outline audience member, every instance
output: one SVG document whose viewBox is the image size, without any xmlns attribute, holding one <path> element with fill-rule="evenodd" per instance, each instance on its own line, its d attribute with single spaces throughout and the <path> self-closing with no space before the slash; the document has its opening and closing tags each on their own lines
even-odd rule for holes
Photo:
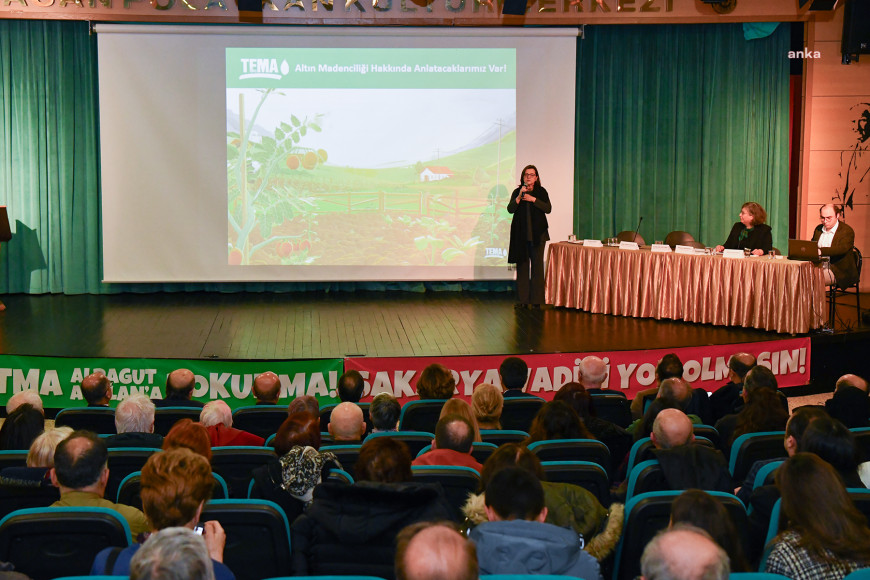
<svg viewBox="0 0 870 580">
<path fill-rule="evenodd" d="M 293 399 L 288 406 L 288 415 L 291 414 L 301 412 L 307 412 L 312 414 L 318 416 L 320 412 L 318 399 L 310 395 L 300 395 Z"/>
<path fill-rule="evenodd" d="M 321 436 L 318 416 L 305 412 L 290 414 L 277 431 L 273 444 L 278 457 L 268 463 L 253 470 L 252 474 L 254 483 L 249 494 L 251 498 L 266 499 L 274 502 L 282 507 L 291 524 L 311 502 L 314 488 L 324 480 L 332 468 L 343 468 L 332 452 L 320 452 Z"/>
<path fill-rule="evenodd" d="M 216 400 L 205 404 L 200 415 L 200 423 L 208 429 L 211 447 L 224 446 L 263 446 L 266 441 L 263 437 L 241 430 L 232 427 L 232 412 L 227 403 L 221 400 Z"/>
<path fill-rule="evenodd" d="M 277 374 L 271 371 L 267 371 L 258 375 L 254 380 L 252 386 L 252 393 L 256 400 L 256 405 L 277 405 L 281 392 L 281 384 L 280 379 Z"/>
<path fill-rule="evenodd" d="M 60 499 L 50 507 L 103 507 L 115 510 L 127 521 L 134 542 L 140 533 L 146 532 L 150 529 L 143 513 L 138 509 L 125 505 L 113 503 L 103 498 L 109 475 L 107 464 L 108 455 L 105 443 L 94 433 L 87 431 L 76 431 L 57 445 L 54 460 L 55 464 L 50 473 L 51 481 L 60 491 Z"/>
<path fill-rule="evenodd" d="M 485 508 L 488 520 L 474 528 L 469 535 L 476 545 L 480 572 L 484 574 L 544 574 L 572 576 L 589 580 L 597 580 L 601 578 L 599 565 L 595 558 L 585 551 L 578 535 L 572 530 L 545 523 L 547 512 L 544 499 L 544 492 L 539 480 L 527 470 L 516 467 L 507 467 L 493 474 L 488 483 L 485 493 Z"/>
<path fill-rule="evenodd" d="M 291 545 L 294 575 L 330 575 L 353 574 L 391 577 L 394 569 L 396 536 L 407 525 L 418 522 L 450 519 L 453 513 L 440 485 L 413 482 L 411 476 L 411 458 L 406 444 L 391 437 L 375 437 L 363 443 L 354 471 L 356 483 L 350 485 L 326 481 L 314 489 L 314 499 L 308 510 L 293 523 Z"/>
<path fill-rule="evenodd" d="M 42 400 L 39 394 L 35 390 L 27 389 L 16 393 L 9 398 L 6 405 L 6 412 L 7 416 L 20 406 L 24 404 L 29 404 L 35 409 L 44 415 L 44 408 Z"/>
<path fill-rule="evenodd" d="M 645 411 L 644 406 L 648 398 L 655 396 L 662 381 L 669 378 L 682 378 L 683 372 L 683 364 L 677 355 L 673 353 L 665 354 L 657 364 L 655 373 L 656 377 L 656 386 L 651 388 L 640 391 L 636 394 L 631 404 L 631 412 L 633 419 L 637 420 L 643 417 Z"/>
<path fill-rule="evenodd" d="M 655 447 L 654 454 L 661 467 L 666 489 L 677 490 L 694 488 L 721 491 L 731 493 L 734 488 L 726 460 L 721 452 L 708 446 L 695 443 L 692 423 L 685 413 L 677 409 L 665 409 L 659 413 L 654 423 L 650 437 Z"/>
<path fill-rule="evenodd" d="M 414 459 L 412 465 L 449 465 L 470 467 L 480 472 L 483 466 L 471 456 L 474 431 L 472 426 L 466 418 L 457 414 L 449 414 L 440 418 L 436 426 L 435 437 L 432 442 L 432 450 Z"/>
<path fill-rule="evenodd" d="M 870 530 L 865 516 L 855 508 L 839 476 L 832 466 L 812 453 L 795 453 L 777 471 L 776 481 L 781 493 L 782 522 L 787 526 L 773 541 L 773 548 L 764 565 L 765 572 L 780 574 L 793 579 L 839 579 L 856 569 L 870 566 Z"/>
<path fill-rule="evenodd" d="M 829 417 L 823 407 L 807 405 L 796 409 L 789 419 L 786 425 L 783 445 L 788 458 L 797 452 L 798 443 L 811 422 L 822 417 Z M 735 490 L 735 494 L 745 505 L 749 505 L 757 474 L 763 466 L 772 462 L 780 462 L 784 458 L 778 457 L 773 459 L 760 460 L 753 463 L 741 487 Z"/>
<path fill-rule="evenodd" d="M 141 474 L 141 494 L 143 510 L 151 525 L 151 539 L 177 527 L 193 530 L 199 521 L 203 507 L 211 497 L 215 482 L 208 462 L 200 455 L 188 449 L 180 448 L 151 455 L 143 467 Z M 134 544 L 119 551 L 115 548 L 107 548 L 99 552 L 95 558 L 91 571 L 91 575 L 125 575 L 132 572 L 133 565 L 130 560 L 147 544 L 143 544 Z M 216 578 L 226 580 L 234 578 L 233 573 L 222 563 L 226 536 L 219 522 L 211 520 L 203 523 L 202 535 Z"/>
<path fill-rule="evenodd" d="M 466 539 L 449 523 L 440 523 L 420 522 L 406 527 L 398 534 L 395 564 L 395 580 L 478 580 L 479 574 L 475 545 Z"/>
<path fill-rule="evenodd" d="M 193 391 L 196 385 L 195 374 L 188 369 L 178 369 L 171 372 L 167 377 L 165 389 L 165 397 L 162 399 L 155 399 L 154 402 L 157 407 L 181 406 L 196 407 L 203 407 L 204 403 L 192 399 Z"/>
<path fill-rule="evenodd" d="M 472 427 L 473 435 L 473 442 L 480 442 L 482 441 L 479 427 L 474 413 L 471 406 L 466 400 L 458 398 L 452 398 L 445 402 L 440 412 L 439 419 L 441 419 L 448 415 L 458 415 L 466 419 Z"/>
<path fill-rule="evenodd" d="M 489 430 L 498 430 L 502 429 L 500 421 L 503 410 L 504 401 L 501 389 L 493 384 L 488 383 L 484 383 L 475 387 L 472 396 L 472 408 L 480 429 Z"/>
<path fill-rule="evenodd" d="M 149 538 L 129 562 L 130 580 L 214 580 L 221 577 L 216 571 L 210 559 L 206 541 L 198 534 L 184 527 L 167 528 L 160 534 L 156 534 Z"/>
<path fill-rule="evenodd" d="M 841 422 L 829 417 L 821 417 L 809 423 L 798 443 L 797 452 L 803 452 L 814 453 L 835 468 L 847 488 L 861 488 L 865 487 L 857 472 L 858 462 L 858 451 L 854 435 Z"/>
<path fill-rule="evenodd" d="M 720 435 L 723 447 L 722 449 L 726 456 L 730 455 L 731 444 L 739 436 L 748 433 L 784 430 L 789 416 L 787 403 L 778 391 L 777 380 L 768 367 L 757 365 L 748 372 L 745 378 L 743 393 L 744 406 L 739 413 L 725 416 L 717 422 L 715 426 Z"/>
<path fill-rule="evenodd" d="M 125 447 L 146 447 L 161 448 L 163 441 L 163 436 L 154 433 L 155 405 L 147 396 L 135 394 L 128 397 L 119 403 L 115 411 L 115 423 L 117 434 L 106 438 L 106 443 L 108 448 Z"/>
<path fill-rule="evenodd" d="M 870 400 L 866 380 L 853 374 L 846 374 L 838 379 L 833 397 L 825 402 L 825 408 L 831 416 L 840 421 L 848 428 L 870 427 Z"/>
<path fill-rule="evenodd" d="M 35 409 L 29 404 L 23 404 L 16 408 L 3 422 L 0 432 L 0 450 L 28 450 L 36 438 L 45 430 L 45 420 L 42 412 Z"/>
<path fill-rule="evenodd" d="M 188 418 L 184 418 L 176 422 L 167 434 L 163 441 L 162 450 L 166 450 L 178 448 L 187 448 L 203 456 L 210 462 L 212 455 L 210 439 L 207 428 L 200 424 L 195 422 Z"/>
<path fill-rule="evenodd" d="M 520 443 L 508 443 L 499 447 L 484 463 L 478 493 L 470 495 L 463 509 L 466 519 L 475 525 L 487 521 L 484 496 L 489 481 L 495 473 L 507 467 L 519 467 L 533 474 L 540 482 L 544 491 L 544 502 L 547 509 L 546 522 L 564 528 L 569 528 L 584 537 L 587 551 L 599 560 L 605 558 L 615 547 L 620 537 L 624 512 L 622 504 L 611 504 L 609 519 L 607 511 L 591 492 L 577 485 L 545 481 L 545 474 L 537 456 Z"/>
<path fill-rule="evenodd" d="M 401 407 L 397 399 L 389 393 L 383 392 L 375 396 L 372 400 L 369 409 L 369 414 L 373 428 L 373 432 L 393 432 L 398 430 L 398 424 L 401 413 Z"/>
<path fill-rule="evenodd" d="M 562 386 L 552 400 L 563 402 L 570 406 L 579 416 L 583 424 L 591 434 L 593 438 L 597 439 L 606 445 L 610 451 L 612 462 L 611 469 L 614 474 L 622 459 L 629 453 L 633 439 L 632 435 L 623 428 L 611 422 L 595 416 L 594 404 L 590 395 L 582 384 L 575 382 L 569 382 Z M 586 357 L 584 361 L 590 358 L 601 360 L 596 357 Z"/>
<path fill-rule="evenodd" d="M 578 366 L 579 378 L 579 384 L 588 392 L 600 392 L 606 390 L 602 386 L 608 375 L 608 366 L 602 359 L 596 356 L 591 355 L 582 359 Z"/>
<path fill-rule="evenodd" d="M 566 439 L 594 439 L 593 435 L 585 427 L 577 414 L 567 403 L 554 400 L 544 404 L 536 414 L 529 429 L 529 437 L 525 440 L 526 445 L 539 441 Z"/>
<path fill-rule="evenodd" d="M 50 475 L 50 470 L 54 465 L 54 458 L 56 446 L 74 432 L 72 428 L 65 426 L 47 429 L 35 439 L 31 445 L 27 455 L 25 467 L 13 466 L 3 468 L 0 472 L 0 486 L 25 487 L 47 487 L 52 486 Z"/>
<path fill-rule="evenodd" d="M 363 396 L 365 383 L 363 378 L 360 372 L 355 370 L 350 370 L 341 375 L 338 382 L 337 390 L 340 401 L 354 403 L 358 403 Z"/>
<path fill-rule="evenodd" d="M 725 551 L 729 558 L 731 572 L 749 572 L 750 568 L 743 551 L 742 544 L 742 538 L 738 533 L 731 516 L 720 501 L 703 490 L 695 489 L 690 489 L 685 491 L 672 502 L 671 509 L 670 527 L 680 524 L 688 524 L 701 529 L 708 533 L 713 541 Z"/>
<path fill-rule="evenodd" d="M 742 352 L 730 356 L 728 363 L 728 374 L 729 382 L 715 391 L 710 396 L 711 412 L 712 416 L 711 421 L 714 423 L 726 415 L 738 413 L 743 404 L 742 393 L 744 380 L 747 373 L 757 364 L 756 357 L 748 353 Z"/>
<path fill-rule="evenodd" d="M 713 541 L 707 533 L 700 529 L 686 524 L 678 524 L 672 528 L 668 528 L 658 533 L 647 545 L 641 557 L 642 580 L 728 580 L 730 573 L 729 559 L 725 551 Z"/>
<path fill-rule="evenodd" d="M 332 436 L 335 442 L 349 443 L 361 441 L 366 430 L 366 426 L 363 413 L 360 407 L 354 403 L 346 402 L 341 402 L 332 411 L 328 427 L 328 431 Z"/>
<path fill-rule="evenodd" d="M 103 372 L 95 372 L 83 378 L 81 385 L 81 391 L 88 407 L 108 407 L 113 395 L 112 390 L 112 383 Z"/>
<path fill-rule="evenodd" d="M 523 390 L 528 380 L 529 374 L 529 370 L 525 361 L 518 357 L 507 357 L 501 364 L 499 368 L 499 377 L 502 385 L 504 398 L 519 397 L 530 397 L 535 396 L 528 393 Z"/>
<path fill-rule="evenodd" d="M 416 385 L 417 393 L 421 400 L 426 399 L 449 399 L 454 395 L 455 385 L 455 379 L 451 371 L 441 364 L 434 363 L 426 367 L 421 373 Z"/>
</svg>

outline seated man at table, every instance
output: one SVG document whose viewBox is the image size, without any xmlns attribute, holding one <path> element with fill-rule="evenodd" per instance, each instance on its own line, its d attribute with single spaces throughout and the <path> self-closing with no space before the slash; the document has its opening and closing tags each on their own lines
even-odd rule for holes
<svg viewBox="0 0 870 580">
<path fill-rule="evenodd" d="M 847 288 L 858 282 L 858 274 L 857 265 L 852 250 L 854 246 L 855 231 L 844 222 L 838 220 L 838 216 L 842 213 L 842 207 L 832 204 L 826 204 L 820 207 L 820 224 L 814 230 L 812 241 L 818 242 L 819 256 L 830 256 L 830 269 L 825 271 L 826 285 Z"/>
</svg>

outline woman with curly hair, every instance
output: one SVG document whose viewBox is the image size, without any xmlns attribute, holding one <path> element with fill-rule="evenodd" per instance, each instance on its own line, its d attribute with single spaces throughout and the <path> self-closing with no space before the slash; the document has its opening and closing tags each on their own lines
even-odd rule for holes
<svg viewBox="0 0 870 580">
<path fill-rule="evenodd" d="M 870 566 L 870 529 L 865 516 L 855 507 L 835 469 L 813 453 L 796 453 L 777 470 L 776 481 L 781 493 L 781 508 L 786 527 L 773 541 L 773 548 L 765 563 L 765 571 L 783 575 L 794 580 L 838 580 L 856 569 Z"/>
</svg>

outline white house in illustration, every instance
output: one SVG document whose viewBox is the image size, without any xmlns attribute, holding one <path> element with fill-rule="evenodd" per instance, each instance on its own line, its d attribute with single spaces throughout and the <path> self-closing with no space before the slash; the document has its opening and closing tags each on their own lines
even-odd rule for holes
<svg viewBox="0 0 870 580">
<path fill-rule="evenodd" d="M 453 176 L 453 172 L 448 167 L 442 166 L 426 166 L 420 174 L 420 182 L 437 181 L 442 180 Z"/>
</svg>

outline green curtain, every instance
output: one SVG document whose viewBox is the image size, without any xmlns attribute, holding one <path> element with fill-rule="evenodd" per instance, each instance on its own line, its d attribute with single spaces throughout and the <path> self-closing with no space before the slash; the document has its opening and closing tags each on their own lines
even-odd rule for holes
<svg viewBox="0 0 870 580">
<path fill-rule="evenodd" d="M 756 201 L 766 209 L 777 248 L 785 249 L 788 230 L 788 112 L 789 102 L 788 27 L 782 25 L 767 38 L 746 41 L 740 24 L 714 25 L 586 27 L 585 38 L 578 42 L 576 145 L 575 229 L 579 237 L 602 238 L 636 228 L 642 215 L 640 233 L 648 243 L 662 239 L 672 230 L 685 230 L 710 247 L 724 242 L 745 201 Z"/>
<path fill-rule="evenodd" d="M 99 291 L 100 259 L 98 112 L 95 38 L 90 35 L 87 22 L 21 21 L 0 19 L 0 197 L 0 204 L 7 205 L 14 237 L 0 252 L 0 280 L 3 292 L 61 292 L 78 293 Z"/>
</svg>

